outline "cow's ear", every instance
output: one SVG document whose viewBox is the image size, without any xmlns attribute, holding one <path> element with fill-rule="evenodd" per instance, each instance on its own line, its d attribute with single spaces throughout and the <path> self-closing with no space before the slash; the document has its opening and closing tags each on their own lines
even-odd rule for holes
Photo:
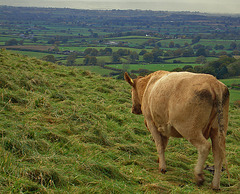
<svg viewBox="0 0 240 194">
<path fill-rule="evenodd" d="M 132 78 L 131 79 L 127 72 L 125 72 L 124 77 L 125 80 L 132 86 L 134 86 L 134 82 Z"/>
</svg>

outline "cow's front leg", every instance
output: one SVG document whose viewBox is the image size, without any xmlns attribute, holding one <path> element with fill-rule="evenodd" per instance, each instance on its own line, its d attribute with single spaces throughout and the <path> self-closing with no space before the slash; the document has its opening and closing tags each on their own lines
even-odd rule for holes
<svg viewBox="0 0 240 194">
<path fill-rule="evenodd" d="M 166 172 L 166 166 L 165 157 L 164 153 L 168 142 L 168 137 L 162 136 L 160 132 L 158 131 L 156 126 L 155 126 L 154 122 L 150 120 L 151 121 L 146 120 L 146 124 L 148 129 L 151 133 L 153 137 L 154 141 L 156 145 L 157 151 L 159 155 L 159 168 L 161 173 L 165 174 Z"/>
</svg>

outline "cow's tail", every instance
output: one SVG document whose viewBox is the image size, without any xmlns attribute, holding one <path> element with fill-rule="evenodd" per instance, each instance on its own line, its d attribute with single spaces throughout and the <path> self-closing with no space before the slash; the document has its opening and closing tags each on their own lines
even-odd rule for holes
<svg viewBox="0 0 240 194">
<path fill-rule="evenodd" d="M 227 172 L 229 181 L 230 181 L 230 174 L 228 168 L 226 154 L 225 141 L 226 137 L 225 124 L 224 118 L 223 107 L 229 97 L 229 92 L 227 88 L 226 89 L 223 95 L 223 96 L 220 97 L 216 99 L 217 113 L 218 124 L 219 134 L 219 146 L 221 150 L 223 158 L 223 163 L 225 163 L 225 167 Z M 229 183 L 230 185 L 230 182 Z"/>
</svg>

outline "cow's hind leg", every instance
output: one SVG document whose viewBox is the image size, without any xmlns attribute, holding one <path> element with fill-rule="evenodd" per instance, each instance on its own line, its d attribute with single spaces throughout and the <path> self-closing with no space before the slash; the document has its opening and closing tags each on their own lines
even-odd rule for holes
<svg viewBox="0 0 240 194">
<path fill-rule="evenodd" d="M 154 141 L 156 145 L 157 151 L 159 155 L 159 168 L 161 172 L 161 173 L 165 174 L 166 172 L 166 165 L 164 152 L 168 142 L 168 137 L 162 136 L 153 122 L 154 121 L 147 121 L 146 119 L 147 126 L 153 137 Z"/>
<path fill-rule="evenodd" d="M 222 165 L 224 157 L 225 142 L 224 141 L 224 146 L 222 148 L 220 147 L 218 131 L 217 128 L 215 131 L 213 128 L 211 135 L 210 135 L 212 142 L 212 148 L 214 160 L 214 175 L 212 183 L 212 188 L 215 190 L 219 190 L 220 188 L 220 180 Z"/>
<path fill-rule="evenodd" d="M 202 185 L 204 181 L 203 171 L 204 165 L 205 162 L 208 156 L 211 146 L 210 142 L 207 141 L 202 134 L 200 134 L 196 136 L 196 138 L 188 140 L 197 148 L 198 152 L 198 159 L 197 164 L 194 170 L 195 177 L 198 185 Z"/>
</svg>

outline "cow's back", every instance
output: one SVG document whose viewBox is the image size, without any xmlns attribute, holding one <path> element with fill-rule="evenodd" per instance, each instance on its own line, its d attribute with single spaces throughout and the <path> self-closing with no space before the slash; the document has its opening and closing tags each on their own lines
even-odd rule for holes
<svg viewBox="0 0 240 194">
<path fill-rule="evenodd" d="M 151 118 L 155 123 L 159 127 L 166 127 L 166 129 L 176 128 L 181 127 L 178 125 L 185 125 L 187 129 L 187 126 L 195 124 L 190 122 L 190 118 L 193 119 L 201 125 L 205 125 L 213 113 L 214 105 L 216 98 L 220 97 L 222 98 L 226 86 L 220 82 L 214 77 L 210 75 L 203 74 L 199 74 L 184 72 L 180 72 L 176 73 L 170 73 L 161 77 L 157 75 L 153 75 L 148 84 L 145 90 L 143 98 L 142 106 L 144 115 Z M 189 123 L 186 122 L 189 120 Z"/>
</svg>

